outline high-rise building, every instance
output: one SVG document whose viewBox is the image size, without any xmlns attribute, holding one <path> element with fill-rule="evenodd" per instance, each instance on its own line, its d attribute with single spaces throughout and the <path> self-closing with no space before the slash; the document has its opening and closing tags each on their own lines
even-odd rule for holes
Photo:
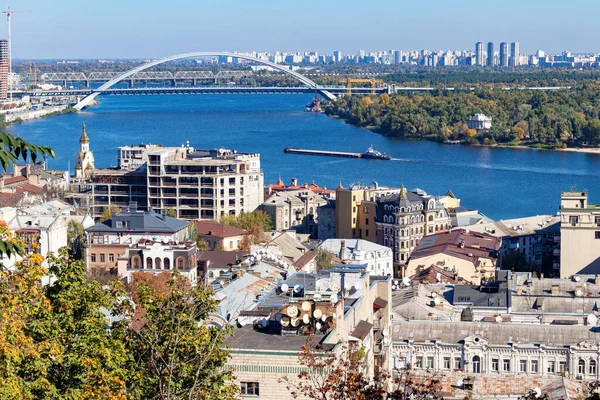
<svg viewBox="0 0 600 400">
<path fill-rule="evenodd" d="M 402 61 L 402 52 L 398 50 L 395 50 L 394 53 L 394 64 L 400 64 Z"/>
<path fill-rule="evenodd" d="M 508 45 L 506 42 L 502 42 L 501 44 L 500 42 L 500 54 L 499 65 L 502 67 L 508 67 Z"/>
<path fill-rule="evenodd" d="M 487 66 L 492 67 L 495 65 L 494 58 L 494 43 L 492 42 L 488 42 L 487 47 Z"/>
<path fill-rule="evenodd" d="M 475 51 L 476 65 L 483 66 L 484 64 L 483 46 L 483 42 L 477 42 L 475 46 Z"/>
<path fill-rule="evenodd" d="M 9 68 L 8 40 L 0 40 L 0 100 L 6 100 L 8 96 L 8 90 Z"/>
<path fill-rule="evenodd" d="M 515 42 L 511 43 L 511 58 L 510 65 L 513 66 L 519 66 L 520 62 L 519 57 L 520 59 L 519 50 L 519 44 L 518 42 Z"/>
<path fill-rule="evenodd" d="M 333 54 L 334 62 L 336 63 L 340 63 L 342 59 L 342 55 L 341 51 L 334 51 Z"/>
</svg>

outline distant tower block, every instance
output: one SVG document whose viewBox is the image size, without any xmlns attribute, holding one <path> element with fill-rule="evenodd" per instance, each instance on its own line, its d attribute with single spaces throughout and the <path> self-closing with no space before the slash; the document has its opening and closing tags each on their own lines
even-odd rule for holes
<svg viewBox="0 0 600 400">
<path fill-rule="evenodd" d="M 87 179 L 95 168 L 94 163 L 94 157 L 93 153 L 90 149 L 90 141 L 86 131 L 86 127 L 85 122 L 82 126 L 82 132 L 81 136 L 79 140 L 80 146 L 80 150 L 76 154 L 75 174 L 75 178 L 80 179 Z"/>
</svg>

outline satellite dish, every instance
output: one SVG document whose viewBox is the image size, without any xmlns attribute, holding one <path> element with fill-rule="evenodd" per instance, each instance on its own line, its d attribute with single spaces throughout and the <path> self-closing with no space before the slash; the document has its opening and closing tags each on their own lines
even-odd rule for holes
<svg viewBox="0 0 600 400">
<path fill-rule="evenodd" d="M 463 379 L 459 379 L 461 380 L 457 381 L 456 386 L 460 388 L 462 388 L 464 383 Z"/>
<path fill-rule="evenodd" d="M 384 337 L 388 335 L 388 331 L 385 329 L 381 331 L 381 332 Z"/>
<path fill-rule="evenodd" d="M 288 284 L 285 283 L 281 285 L 281 289 L 282 293 L 287 293 L 289 289 L 289 288 Z"/>
<path fill-rule="evenodd" d="M 338 302 L 338 298 L 337 294 L 332 294 L 330 298 L 330 302 L 333 304 L 337 303 Z"/>
<path fill-rule="evenodd" d="M 296 284 L 293 289 L 295 293 L 300 293 L 302 290 L 302 286 L 298 284 Z"/>
<path fill-rule="evenodd" d="M 316 322 L 316 325 L 315 326 L 317 330 L 321 330 L 322 326 L 320 322 Z"/>
<path fill-rule="evenodd" d="M 246 324 L 247 323 L 245 318 L 238 318 L 238 324 L 242 327 L 244 327 Z"/>
<path fill-rule="evenodd" d="M 577 276 L 573 276 L 575 277 L 573 278 L 575 282 L 579 282 L 580 281 L 580 277 L 576 275 Z"/>
<path fill-rule="evenodd" d="M 499 315 L 498 314 L 495 318 L 495 322 L 497 323 L 501 323 L 503 320 L 501 316 Z"/>
<path fill-rule="evenodd" d="M 540 397 L 542 393 L 540 389 L 541 388 L 534 388 L 533 391 L 535 393 L 535 397 Z"/>
<path fill-rule="evenodd" d="M 578 297 L 582 297 L 583 296 L 583 292 L 581 288 L 577 288 L 575 291 L 575 295 Z"/>
<path fill-rule="evenodd" d="M 327 317 L 326 315 L 322 315 L 321 317 L 321 321 L 326 322 L 327 318 Z"/>
<path fill-rule="evenodd" d="M 397 280 L 395 280 L 394 279 L 393 284 L 397 286 L 398 284 L 399 286 L 399 281 Z"/>
<path fill-rule="evenodd" d="M 404 278 L 402 282 L 405 286 L 409 286 L 411 284 L 411 280 L 408 278 Z"/>
<path fill-rule="evenodd" d="M 437 293 L 435 292 L 431 292 L 431 296 L 432 298 L 436 298 L 437 297 Z"/>
<path fill-rule="evenodd" d="M 312 307 L 311 303 L 307 301 L 304 301 L 301 306 L 302 310 L 305 311 L 310 311 Z"/>
<path fill-rule="evenodd" d="M 287 307 L 287 315 L 291 317 L 297 317 L 298 313 L 298 309 L 295 305 L 291 305 Z"/>
<path fill-rule="evenodd" d="M 292 318 L 291 321 L 291 325 L 294 327 L 298 327 L 300 323 L 300 319 L 296 318 Z"/>
<path fill-rule="evenodd" d="M 598 319 L 594 314 L 591 314 L 587 315 L 587 324 L 589 325 L 596 326 L 598 321 Z"/>
<path fill-rule="evenodd" d="M 287 327 L 290 323 L 290 318 L 286 316 L 283 316 L 281 320 L 281 324 L 283 327 Z"/>
<path fill-rule="evenodd" d="M 361 281 L 357 281 L 356 283 L 355 281 L 354 288 L 358 291 L 359 291 L 363 289 L 363 283 Z"/>
<path fill-rule="evenodd" d="M 392 285 L 392 290 L 395 290 L 393 291 L 397 290 L 397 285 Z"/>
<path fill-rule="evenodd" d="M 440 298 L 436 297 L 433 300 L 434 304 L 437 305 L 441 304 L 441 302 Z"/>
<path fill-rule="evenodd" d="M 391 338 L 389 337 L 384 337 L 383 342 L 385 345 L 389 345 L 391 342 Z"/>
<path fill-rule="evenodd" d="M 321 318 L 323 314 L 321 310 L 319 309 L 315 309 L 313 313 L 313 317 L 317 319 Z"/>
<path fill-rule="evenodd" d="M 337 292 L 340 290 L 340 286 L 337 284 L 335 284 L 331 286 L 332 291 Z"/>
<path fill-rule="evenodd" d="M 310 318 L 309 314 L 305 314 L 302 316 L 302 320 L 304 324 L 309 324 L 310 320 Z"/>
<path fill-rule="evenodd" d="M 441 273 L 438 272 L 436 275 L 436 279 L 439 283 L 441 280 Z"/>
</svg>

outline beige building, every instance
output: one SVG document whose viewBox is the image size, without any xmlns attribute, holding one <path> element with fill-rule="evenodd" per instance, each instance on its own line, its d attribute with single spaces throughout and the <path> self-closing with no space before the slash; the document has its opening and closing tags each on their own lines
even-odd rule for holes
<svg viewBox="0 0 600 400">
<path fill-rule="evenodd" d="M 194 224 L 196 231 L 197 237 L 202 240 L 207 242 L 209 246 L 209 250 L 235 251 L 240 250 L 243 245 L 243 241 L 246 236 L 248 236 L 248 232 L 240 228 L 226 225 L 213 221 L 196 221 Z"/>
<path fill-rule="evenodd" d="M 595 274 L 600 273 L 600 205 L 589 204 L 587 191 L 577 191 L 573 190 L 561 193 L 560 218 L 560 277 L 565 278 L 577 274 Z"/>
<path fill-rule="evenodd" d="M 501 239 L 482 233 L 473 233 L 463 229 L 459 229 L 451 232 L 425 237 L 412 254 L 408 263 L 404 269 L 402 276 L 409 277 L 432 265 L 436 265 L 453 272 L 458 276 L 477 285 L 484 281 L 489 281 L 495 278 L 496 259 L 501 245 Z"/>
<path fill-rule="evenodd" d="M 300 233 L 306 233 L 316 238 L 318 234 L 317 224 L 319 207 L 327 204 L 327 200 L 309 189 L 304 189 L 300 190 L 273 192 L 259 208 L 271 217 L 275 230 L 280 231 L 291 229 L 297 230 Z"/>
<path fill-rule="evenodd" d="M 79 141 L 80 145 L 80 151 L 76 153 L 75 178 L 80 179 L 84 179 L 88 178 L 91 172 L 95 169 L 94 162 L 94 157 L 93 153 L 90 149 L 90 141 L 88 136 L 86 132 L 86 126 L 87 125 L 83 124 L 82 129 L 82 133 Z"/>
<path fill-rule="evenodd" d="M 354 342 L 364 349 L 367 376 L 373 377 L 376 365 L 386 371 L 390 371 L 390 329 L 391 277 L 371 276 L 360 268 L 350 266 L 343 269 L 334 269 L 314 274 L 297 273 L 278 285 L 276 289 L 258 300 L 258 306 L 249 312 L 241 312 L 237 320 L 239 326 L 226 342 L 230 355 L 228 366 L 233 369 L 243 397 L 252 396 L 262 399 L 274 399 L 291 398 L 286 383 L 279 381 L 284 375 L 295 381 L 299 373 L 308 369 L 299 363 L 298 353 L 310 337 L 314 351 L 326 354 L 336 354 L 340 350 L 339 342 Z"/>
</svg>

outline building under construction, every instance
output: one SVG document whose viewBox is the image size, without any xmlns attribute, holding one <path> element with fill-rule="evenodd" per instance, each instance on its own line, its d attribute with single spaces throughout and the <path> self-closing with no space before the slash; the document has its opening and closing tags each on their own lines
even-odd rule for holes
<svg viewBox="0 0 600 400">
<path fill-rule="evenodd" d="M 9 60 L 8 41 L 4 39 L 0 41 L 0 100 L 6 100 L 8 96 L 8 89 L 9 81 L 8 83 L 9 75 Z"/>
</svg>

